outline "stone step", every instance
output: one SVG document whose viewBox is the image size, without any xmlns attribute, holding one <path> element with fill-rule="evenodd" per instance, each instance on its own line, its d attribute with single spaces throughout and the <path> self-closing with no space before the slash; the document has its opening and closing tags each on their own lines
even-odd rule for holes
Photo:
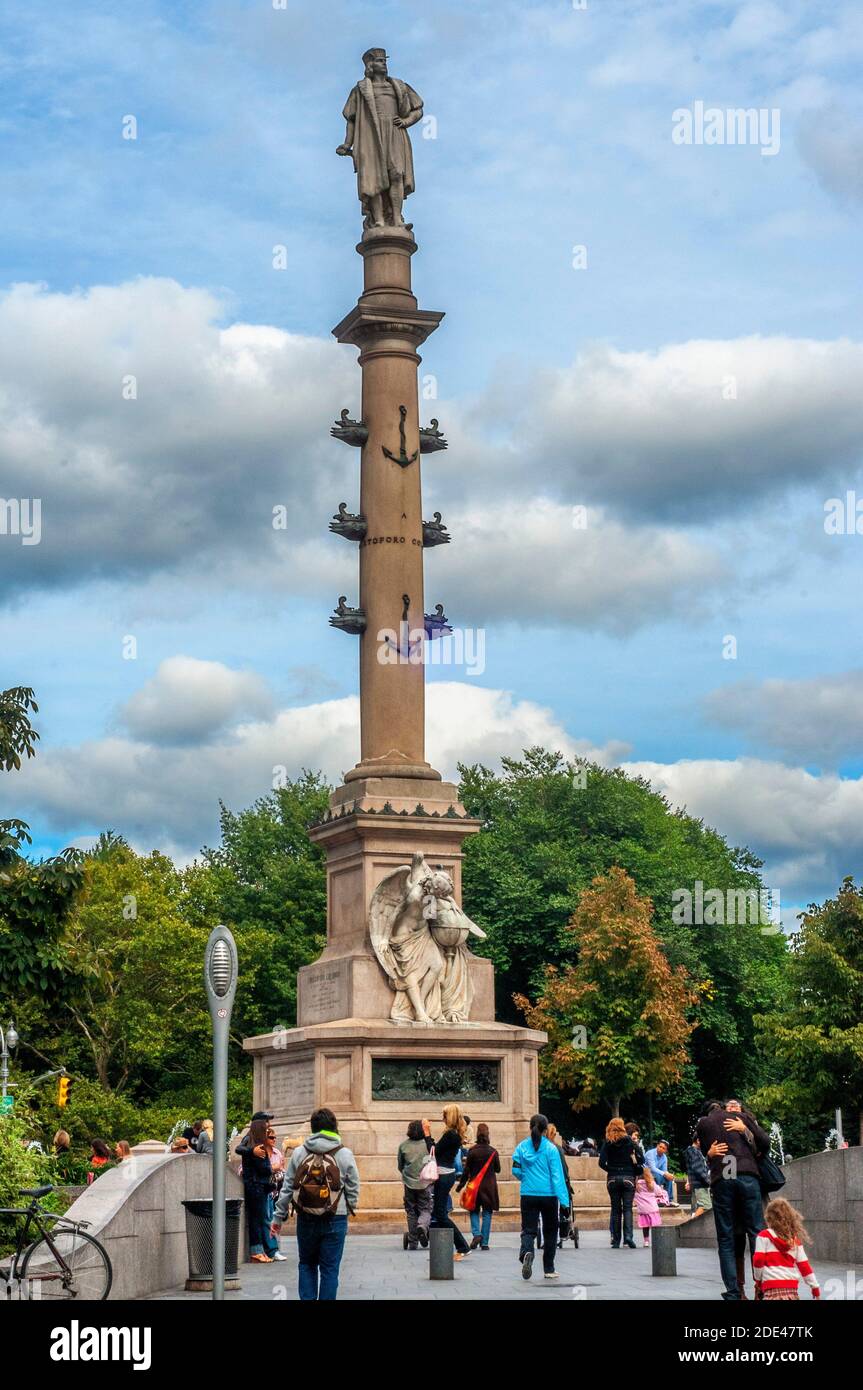
<svg viewBox="0 0 863 1390">
<path fill-rule="evenodd" d="M 396 1154 L 394 1150 L 392 1154 L 370 1153 L 354 1153 L 362 1181 L 391 1180 L 398 1172 Z M 600 1183 L 605 1193 L 605 1175 L 599 1167 L 597 1159 L 573 1157 L 566 1156 L 566 1160 L 571 1181 L 594 1181 Z M 501 1178 L 506 1179 L 511 1178 L 511 1153 L 500 1151 Z"/>
<path fill-rule="evenodd" d="M 350 1231 L 356 1234 L 403 1234 L 406 1230 L 406 1221 L 403 1209 L 388 1208 L 372 1209 L 365 1208 L 358 1211 L 350 1223 Z M 499 1231 L 518 1232 L 521 1228 L 520 1214 L 518 1208 L 504 1208 L 499 1212 L 494 1214 L 493 1228 Z M 460 1208 L 454 1209 L 451 1215 L 457 1226 L 467 1233 L 470 1229 L 469 1214 Z"/>
<path fill-rule="evenodd" d="M 351 1222 L 351 1230 L 358 1234 L 402 1234 L 406 1229 L 405 1213 L 401 1207 L 372 1207 L 364 1205 L 355 1215 Z M 605 1207 L 576 1205 L 574 1211 L 575 1224 L 580 1231 L 595 1230 L 607 1230 L 609 1226 L 609 1209 L 607 1201 Z M 515 1206 L 505 1206 L 493 1217 L 493 1230 L 512 1232 L 521 1230 L 520 1211 Z M 679 1225 L 689 1220 L 688 1210 L 682 1208 L 662 1209 L 663 1225 Z M 455 1206 L 451 1215 L 457 1225 L 465 1231 L 469 1230 L 469 1214 Z M 640 1239 L 640 1232 L 635 1224 L 635 1237 Z"/>
<path fill-rule="evenodd" d="M 360 1169 L 362 1205 L 371 1209 L 401 1207 L 404 1187 L 400 1179 L 370 1180 Z M 608 1210 L 609 1200 L 605 1184 L 600 1182 L 575 1180 L 572 1184 L 574 1202 L 578 1207 Z M 515 1180 L 498 1178 L 498 1189 L 502 1205 L 516 1207 L 520 1196 L 520 1186 Z M 458 1200 L 457 1193 L 453 1199 L 456 1204 Z"/>
<path fill-rule="evenodd" d="M 371 1209 L 396 1209 L 402 1206 L 404 1188 L 400 1180 L 361 1183 L 361 1206 Z M 518 1184 L 512 1180 L 497 1182 L 502 1206 L 517 1206 L 519 1195 Z M 453 1188 L 453 1205 L 459 1205 L 459 1195 Z"/>
</svg>

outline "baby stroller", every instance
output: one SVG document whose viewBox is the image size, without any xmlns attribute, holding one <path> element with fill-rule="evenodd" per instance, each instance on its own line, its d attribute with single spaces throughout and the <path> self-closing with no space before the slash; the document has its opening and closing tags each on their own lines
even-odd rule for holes
<svg viewBox="0 0 863 1390">
<path fill-rule="evenodd" d="M 560 1208 L 558 1219 L 557 1244 L 559 1249 L 563 1248 L 565 1241 L 571 1239 L 575 1248 L 579 1248 L 579 1232 L 572 1215 L 572 1207 L 566 1212 Z M 545 1233 L 544 1228 L 541 1224 L 536 1243 L 537 1249 L 542 1249 Z"/>
<path fill-rule="evenodd" d="M 573 1217 L 572 1207 L 568 1212 L 561 1210 L 559 1214 L 558 1248 L 562 1249 L 566 1240 L 571 1239 L 575 1248 L 579 1248 L 579 1233 Z"/>
</svg>

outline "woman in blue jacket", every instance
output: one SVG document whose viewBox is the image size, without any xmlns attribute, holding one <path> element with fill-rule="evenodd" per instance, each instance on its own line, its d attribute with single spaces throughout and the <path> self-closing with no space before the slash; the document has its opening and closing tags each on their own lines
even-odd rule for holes
<svg viewBox="0 0 863 1390">
<path fill-rule="evenodd" d="M 538 1114 L 531 1117 L 529 1138 L 520 1143 L 513 1154 L 512 1165 L 513 1177 L 521 1183 L 520 1205 L 522 1230 L 519 1258 L 522 1264 L 522 1276 L 526 1281 L 531 1278 L 539 1220 L 541 1214 L 544 1232 L 557 1232 L 559 1219 L 558 1208 L 569 1210 L 569 1196 L 562 1169 L 563 1159 L 559 1151 L 547 1138 L 548 1120 L 544 1115 Z M 543 1242 L 543 1265 L 545 1279 L 558 1279 L 554 1266 L 557 1242 L 553 1237 Z"/>
</svg>

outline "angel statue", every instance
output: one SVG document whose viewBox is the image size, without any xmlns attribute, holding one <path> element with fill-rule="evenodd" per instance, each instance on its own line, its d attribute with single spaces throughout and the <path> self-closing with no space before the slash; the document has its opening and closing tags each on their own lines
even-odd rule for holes
<svg viewBox="0 0 863 1390">
<path fill-rule="evenodd" d="M 370 904 L 370 937 L 375 954 L 396 993 L 390 1014 L 391 1022 L 430 1024 L 467 1022 L 474 993 L 470 975 L 470 955 L 466 943 L 470 933 L 483 940 L 486 934 L 472 922 L 455 902 L 453 880 L 447 872 L 430 867 L 422 853 L 415 853 L 410 866 L 401 866 L 384 878 L 376 888 Z"/>
</svg>

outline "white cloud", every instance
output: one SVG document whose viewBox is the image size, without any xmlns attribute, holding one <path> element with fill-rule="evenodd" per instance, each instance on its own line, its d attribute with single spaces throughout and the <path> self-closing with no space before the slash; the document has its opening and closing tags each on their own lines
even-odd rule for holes
<svg viewBox="0 0 863 1390">
<path fill-rule="evenodd" d="M 744 505 L 860 467 L 863 426 L 863 344 L 844 339 L 832 341 L 754 336 L 728 340 L 694 340 L 646 352 L 624 352 L 602 344 L 583 350 L 568 368 L 498 381 L 482 401 L 477 414 L 491 423 L 514 402 L 525 402 L 506 448 L 496 454 L 501 485 L 522 491 L 539 476 L 546 488 L 575 502 L 597 502 L 635 518 L 656 517 L 692 523 L 739 512 Z"/>
<path fill-rule="evenodd" d="M 805 113 L 798 126 L 797 141 L 801 156 L 813 171 L 824 189 L 841 200 L 856 202 L 863 200 L 863 122 L 847 109 L 833 105 Z"/>
<path fill-rule="evenodd" d="M 275 769 L 284 767 L 292 777 L 305 768 L 322 771 L 335 784 L 358 759 L 359 701 L 353 696 L 280 710 L 269 717 L 239 722 L 247 702 L 261 697 L 261 687 L 242 685 L 242 674 L 217 666 L 217 680 L 228 694 L 217 712 L 208 706 L 199 663 L 174 661 L 144 688 L 150 705 L 141 725 L 164 734 L 159 712 L 170 713 L 174 696 L 199 700 L 212 732 L 208 742 L 169 743 L 111 735 L 71 747 L 42 747 L 38 758 L 0 782 L 0 815 L 24 815 L 40 833 L 75 831 L 80 842 L 105 827 L 126 835 L 139 850 L 157 847 L 186 860 L 218 835 L 218 800 L 240 810 L 271 788 Z M 756 758 L 683 760 L 672 764 L 627 760 L 628 746 L 620 742 L 598 747 L 572 736 L 549 707 L 459 680 L 429 682 L 427 692 L 427 757 L 446 778 L 457 780 L 458 762 L 498 766 L 502 755 L 519 756 L 524 748 L 538 745 L 646 777 L 671 802 L 713 826 L 733 844 L 747 845 L 766 861 L 765 881 L 780 893 L 785 906 L 834 892 L 844 875 L 863 873 L 863 779 L 823 775 Z M 233 725 L 224 710 L 234 700 Z"/>
<path fill-rule="evenodd" d="M 329 439 L 329 426 L 342 402 L 355 402 L 360 379 L 350 353 L 325 341 L 289 334 L 267 325 L 218 326 L 222 307 L 212 295 L 165 280 L 144 279 L 124 285 L 62 295 L 37 286 L 18 286 L 0 299 L 0 457 L 7 494 L 42 498 L 42 544 L 0 550 L 0 577 L 9 596 L 26 587 L 175 574 L 191 582 L 204 571 L 220 584 L 313 595 L 325 611 L 357 582 L 352 547 L 327 535 L 327 521 L 342 498 L 356 506 L 358 454 Z M 553 380 L 547 414 L 536 430 L 551 432 L 549 466 L 530 456 L 542 438 L 524 441 L 514 404 L 503 414 L 503 441 L 493 446 L 482 408 L 451 407 L 450 451 L 426 473 L 427 515 L 438 491 L 456 543 L 428 565 L 428 579 L 462 622 L 520 621 L 626 632 L 686 605 L 723 583 L 728 574 L 712 540 L 707 544 L 649 522 L 624 526 L 601 508 L 602 493 L 618 491 L 612 455 L 621 453 L 621 431 L 628 430 L 636 453 L 660 448 L 650 397 L 666 370 L 639 386 L 637 376 L 650 373 L 648 357 L 598 353 Z M 578 456 L 560 441 L 570 389 L 579 393 Z M 569 503 L 593 502 L 589 530 L 573 531 Z M 591 473 L 608 440 L 610 488 Z M 273 507 L 285 506 L 286 529 L 273 529 Z M 572 497 L 552 502 L 541 494 L 556 487 Z M 123 399 L 123 382 L 132 376 L 137 398 Z"/>
<path fill-rule="evenodd" d="M 426 565 L 426 590 L 429 601 L 437 601 L 438 589 L 453 596 L 446 609 L 453 622 L 476 626 L 508 619 L 533 628 L 570 626 L 626 634 L 647 623 L 686 612 L 691 618 L 695 605 L 731 576 L 713 541 L 707 542 L 661 526 L 631 524 L 625 526 L 595 507 L 586 508 L 584 527 L 576 524 L 575 508 L 540 498 L 521 503 L 499 501 L 446 513 L 454 544 L 445 552 L 433 552 Z M 436 553 L 446 554 L 446 564 L 437 569 Z"/>
<path fill-rule="evenodd" d="M 852 670 L 843 673 L 802 679 L 770 679 L 761 683 L 743 682 L 711 692 L 705 702 L 707 713 L 716 724 L 739 731 L 755 743 L 779 750 L 787 757 L 807 763 L 835 766 L 845 757 L 858 757 L 863 749 L 863 670 Z"/>
<path fill-rule="evenodd" d="M 809 900 L 808 896 L 834 894 L 846 874 L 863 875 L 863 780 L 829 775 L 815 776 L 800 768 L 750 757 L 733 760 L 684 760 L 674 763 L 624 762 L 625 771 L 645 777 L 672 802 L 719 830 L 733 845 L 747 845 L 766 861 L 765 883 L 778 890 L 786 904 Z"/>
<path fill-rule="evenodd" d="M 273 700 L 265 681 L 254 672 L 233 670 L 220 663 L 177 655 L 162 662 L 154 675 L 122 708 L 119 718 L 136 740 L 162 744 L 206 742 L 227 725 L 236 723 L 241 715 L 260 717 L 272 713 Z"/>
<path fill-rule="evenodd" d="M 0 464 L 5 495 L 42 499 L 42 543 L 27 550 L 5 546 L 0 553 L 0 574 L 7 592 L 24 585 L 73 583 L 99 576 L 124 577 L 205 564 L 227 580 L 234 569 L 272 562 L 289 568 L 300 586 L 308 557 L 309 517 L 320 517 L 311 535 L 321 532 L 350 471 L 347 451 L 329 441 L 328 428 L 339 402 L 352 403 L 360 377 L 338 345 L 260 325 L 219 326 L 222 305 L 210 294 L 163 279 L 142 279 L 122 285 L 62 295 L 34 285 L 17 286 L 0 298 Z M 286 507 L 287 530 L 273 530 L 273 507 Z"/>
<path fill-rule="evenodd" d="M 359 701 L 351 697 L 277 711 L 271 718 L 234 724 L 202 743 L 176 744 L 111 736 L 70 747 L 42 747 L 38 758 L 0 783 L 0 814 L 26 814 L 34 826 L 64 832 L 74 820 L 83 836 L 110 827 L 144 851 L 156 846 L 188 858 L 218 834 L 218 801 L 223 798 L 233 809 L 243 808 L 272 787 L 275 768 L 285 767 L 291 776 L 306 768 L 322 771 L 335 784 L 359 757 Z M 427 693 L 427 757 L 446 777 L 457 778 L 457 761 L 497 763 L 502 754 L 516 755 L 534 743 L 561 749 L 568 757 L 578 753 L 608 762 L 627 750 L 621 743 L 600 750 L 567 734 L 550 710 L 501 692 L 455 682 L 430 682 Z M 147 702 L 141 728 L 152 720 L 155 733 L 164 733 L 159 719 L 187 689 L 193 702 L 207 703 L 199 668 L 211 663 L 173 662 L 146 687 Z M 222 667 L 217 678 L 239 706 L 250 693 L 230 678 L 242 675 Z"/>
</svg>

